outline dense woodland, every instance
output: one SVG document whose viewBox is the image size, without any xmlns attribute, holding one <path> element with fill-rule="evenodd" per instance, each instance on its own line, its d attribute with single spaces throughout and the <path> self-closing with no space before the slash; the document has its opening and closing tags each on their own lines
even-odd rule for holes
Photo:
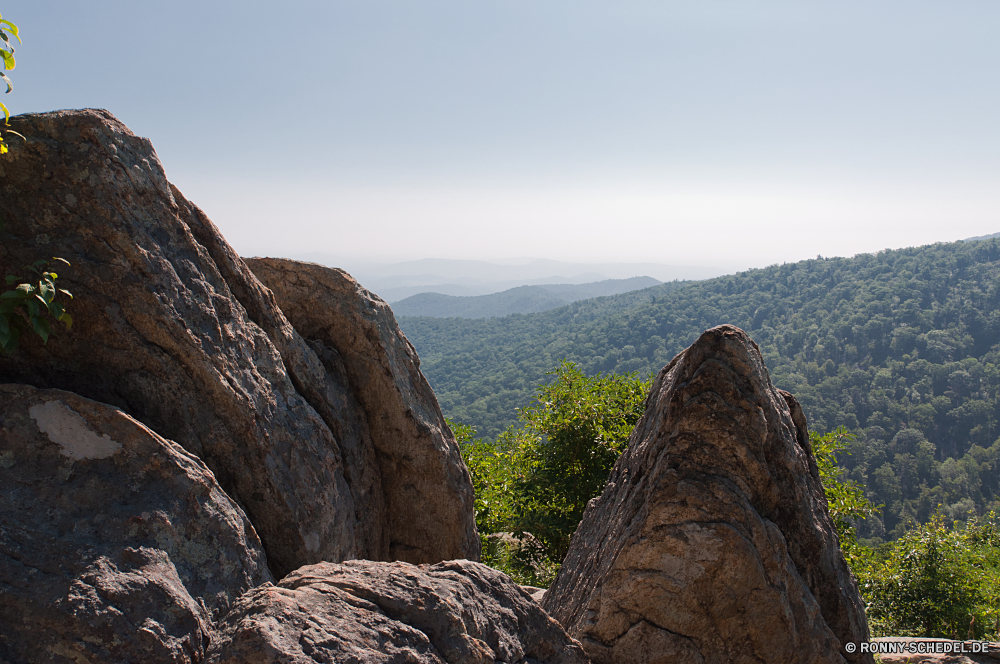
<svg viewBox="0 0 1000 664">
<path fill-rule="evenodd" d="M 563 358 L 577 363 L 587 374 L 637 372 L 643 377 L 658 370 L 707 328 L 727 322 L 747 330 L 761 348 L 775 384 L 801 399 L 813 431 L 829 431 L 843 424 L 857 436 L 839 462 L 875 503 L 884 504 L 882 516 L 862 524 L 862 538 L 895 539 L 915 522 L 926 523 L 939 505 L 947 518 L 963 519 L 971 511 L 982 514 L 997 507 L 1000 484 L 998 415 L 1000 411 L 1000 245 L 994 240 L 954 243 L 773 266 L 691 284 L 666 284 L 637 292 L 580 302 L 547 312 L 485 320 L 400 318 L 401 327 L 417 348 L 424 370 L 448 417 L 476 426 L 481 436 L 494 437 L 511 424 L 550 370 Z"/>
</svg>

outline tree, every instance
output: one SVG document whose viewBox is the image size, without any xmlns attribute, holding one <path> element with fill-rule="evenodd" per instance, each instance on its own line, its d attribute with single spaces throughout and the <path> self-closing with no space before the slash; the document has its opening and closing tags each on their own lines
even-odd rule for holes
<svg viewBox="0 0 1000 664">
<path fill-rule="evenodd" d="M 574 363 L 564 361 L 547 374 L 554 379 L 537 389 L 532 405 L 518 412 L 520 426 L 507 428 L 493 441 L 477 439 L 475 429 L 449 420 L 473 479 L 477 528 L 482 538 L 483 560 L 523 584 L 546 586 L 553 580 L 588 501 L 602 491 L 609 472 L 626 445 L 630 434 L 640 416 L 651 381 L 638 378 L 635 374 L 586 376 Z"/>
<path fill-rule="evenodd" d="M 837 455 L 845 450 L 848 443 L 856 438 L 842 426 L 833 431 L 823 434 L 809 432 L 810 442 L 816 460 L 830 513 L 837 532 L 841 548 L 849 558 L 857 543 L 856 527 L 859 520 L 874 516 L 879 512 L 880 506 L 876 506 L 867 500 L 864 490 L 853 481 L 844 478 L 845 471 L 838 463 Z"/>
<path fill-rule="evenodd" d="M 541 542 L 547 555 L 554 560 L 562 560 L 568 550 L 570 539 L 582 518 L 587 502 L 601 493 L 614 464 L 626 446 L 632 430 L 642 415 L 651 380 L 641 380 L 636 374 L 611 374 L 588 377 L 573 363 L 564 361 L 549 374 L 555 379 L 538 389 L 533 404 L 520 413 L 523 429 L 521 444 L 527 470 L 516 481 L 515 527 L 517 531 L 530 533 Z"/>
<path fill-rule="evenodd" d="M 948 638 L 997 638 L 1000 627 L 1000 523 L 993 513 L 982 519 L 972 516 L 964 527 L 957 523 L 949 526 L 939 511 L 929 522 L 911 529 L 898 539 L 870 552 L 864 564 L 856 571 L 872 629 L 876 635 L 901 635 Z"/>
</svg>

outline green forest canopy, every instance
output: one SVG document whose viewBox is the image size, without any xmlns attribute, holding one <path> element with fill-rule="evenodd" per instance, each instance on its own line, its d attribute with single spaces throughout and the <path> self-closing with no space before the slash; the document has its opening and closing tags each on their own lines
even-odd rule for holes
<svg viewBox="0 0 1000 664">
<path fill-rule="evenodd" d="M 773 266 L 686 285 L 666 284 L 634 293 L 582 301 L 552 311 L 487 320 L 400 318 L 400 325 L 421 356 L 422 366 L 448 417 L 476 426 L 481 434 L 494 437 L 515 420 L 517 408 L 526 407 L 545 373 L 566 358 L 588 372 L 655 373 L 706 329 L 726 322 L 747 330 L 760 347 L 776 385 L 798 396 L 814 431 L 828 431 L 843 425 L 858 436 L 841 462 L 874 502 L 885 505 L 881 519 L 864 524 L 862 537 L 897 538 L 911 522 L 926 522 L 939 504 L 951 519 L 996 507 L 1000 487 L 998 414 L 1000 377 L 1000 245 L 994 240 L 961 242 Z"/>
</svg>

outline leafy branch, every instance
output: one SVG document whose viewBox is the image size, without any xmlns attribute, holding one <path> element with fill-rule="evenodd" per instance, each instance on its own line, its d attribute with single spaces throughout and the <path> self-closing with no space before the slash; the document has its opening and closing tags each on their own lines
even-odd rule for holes
<svg viewBox="0 0 1000 664">
<path fill-rule="evenodd" d="M 814 454 L 829 507 L 830 514 L 836 528 L 842 549 L 848 557 L 856 543 L 856 525 L 858 521 L 877 515 L 882 506 L 877 506 L 868 501 L 863 488 L 852 480 L 843 479 L 844 469 L 838 465 L 837 455 L 845 450 L 848 442 L 852 441 L 855 437 L 842 426 L 833 431 L 822 435 L 810 431 L 810 443 Z"/>
<path fill-rule="evenodd" d="M 18 27 L 0 15 L 0 59 L 4 63 L 0 72 L 0 79 L 7 85 L 6 93 L 10 93 L 13 89 L 12 82 L 3 70 L 13 70 L 16 65 L 14 54 L 15 50 L 10 39 L 11 34 L 21 44 Z M 4 124 L 9 127 L 10 112 L 4 104 L 0 102 L 0 108 L 4 115 Z M 8 153 L 8 147 L 0 133 L 0 154 Z M 22 135 L 7 128 L 6 133 L 17 135 L 23 139 Z"/>
<path fill-rule="evenodd" d="M 9 355 L 18 347 L 20 336 L 29 331 L 35 331 L 45 344 L 53 331 L 48 317 L 62 323 L 69 329 L 72 324 L 72 318 L 61 302 L 56 301 L 59 294 L 72 298 L 72 294 L 67 290 L 56 287 L 55 282 L 59 275 L 47 268 L 50 262 L 43 259 L 24 267 L 35 275 L 26 282 L 20 283 L 14 288 L 0 295 L 0 350 Z M 6 275 L 6 285 L 10 286 L 22 280 L 20 276 Z M 69 262 L 61 258 L 51 259 L 69 266 Z"/>
</svg>

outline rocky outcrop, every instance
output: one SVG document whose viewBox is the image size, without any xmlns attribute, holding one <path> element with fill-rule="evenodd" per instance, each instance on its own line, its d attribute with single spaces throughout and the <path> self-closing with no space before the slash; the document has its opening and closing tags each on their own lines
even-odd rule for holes
<svg viewBox="0 0 1000 664">
<path fill-rule="evenodd" d="M 473 495 L 470 477 L 432 391 L 419 368 L 419 360 L 412 345 L 401 332 L 388 305 L 341 270 L 291 260 L 267 258 L 246 260 L 253 273 L 272 291 L 283 313 L 323 360 L 330 384 L 350 385 L 350 390 L 340 389 L 344 399 L 355 398 L 366 417 L 356 428 L 369 431 L 379 466 L 389 520 L 389 559 L 419 563 L 468 557 L 473 550 L 478 559 L 479 540 L 473 520 Z"/>
<path fill-rule="evenodd" d="M 0 245 L 0 272 L 9 273 L 39 257 L 62 256 L 74 264 L 58 280 L 73 292 L 74 329 L 45 345 L 27 338 L 16 356 L 0 358 L 0 375 L 6 381 L 67 390 L 116 406 L 166 438 L 174 440 L 206 463 L 227 493 L 242 506 L 262 539 L 272 569 L 278 577 L 304 564 L 361 557 L 377 559 L 400 557 L 424 560 L 479 556 L 470 509 L 472 489 L 451 436 L 443 431 L 430 446 L 409 437 L 414 428 L 396 428 L 393 449 L 406 450 L 426 468 L 437 467 L 448 482 L 435 491 L 426 511 L 440 520 L 434 539 L 413 537 L 409 521 L 421 513 L 423 494 L 409 491 L 405 507 L 396 502 L 397 484 L 410 481 L 390 472 L 401 464 L 397 455 L 384 461 L 369 429 L 372 419 L 350 385 L 336 378 L 325 348 L 322 359 L 286 320 L 269 290 L 263 287 L 203 213 L 170 185 L 148 140 L 137 137 L 105 111 L 64 111 L 11 118 L 12 127 L 26 137 L 0 161 L 0 208 L 12 239 Z M 407 403 L 402 412 L 421 413 L 438 411 L 433 395 L 415 389 L 396 401 L 431 399 L 428 403 Z M 342 331 L 350 336 L 373 334 L 367 329 Z"/>
<path fill-rule="evenodd" d="M 209 651 L 208 661 L 214 664 L 246 664 L 334 662 L 453 664 L 484 664 L 495 662 L 546 664 L 587 664 L 589 660 L 578 643 L 567 637 L 560 625 L 542 611 L 533 600 L 506 576 L 480 564 L 462 560 L 429 566 L 361 561 L 307 566 L 287 576 L 276 585 L 266 584 L 246 594 L 219 626 L 219 637 Z"/>
<path fill-rule="evenodd" d="M 272 580 L 260 542 L 242 510 L 222 491 L 208 467 L 174 443 L 161 437 L 116 408 L 61 391 L 0 384 L 0 659 L 12 662 L 201 662 L 214 633 L 213 621 L 227 613 L 237 598 L 256 586 Z"/>
<path fill-rule="evenodd" d="M 661 371 L 654 384 L 644 414 L 610 476 L 603 494 L 589 504 L 557 579 L 542 600 L 542 606 L 580 640 L 595 663 L 685 662 L 820 662 L 871 661 L 871 655 L 846 654 L 844 643 L 867 641 L 869 634 L 857 588 L 840 551 L 808 440 L 805 419 L 794 398 L 773 388 L 757 347 L 741 329 L 725 325 L 709 330 Z"/>
</svg>

